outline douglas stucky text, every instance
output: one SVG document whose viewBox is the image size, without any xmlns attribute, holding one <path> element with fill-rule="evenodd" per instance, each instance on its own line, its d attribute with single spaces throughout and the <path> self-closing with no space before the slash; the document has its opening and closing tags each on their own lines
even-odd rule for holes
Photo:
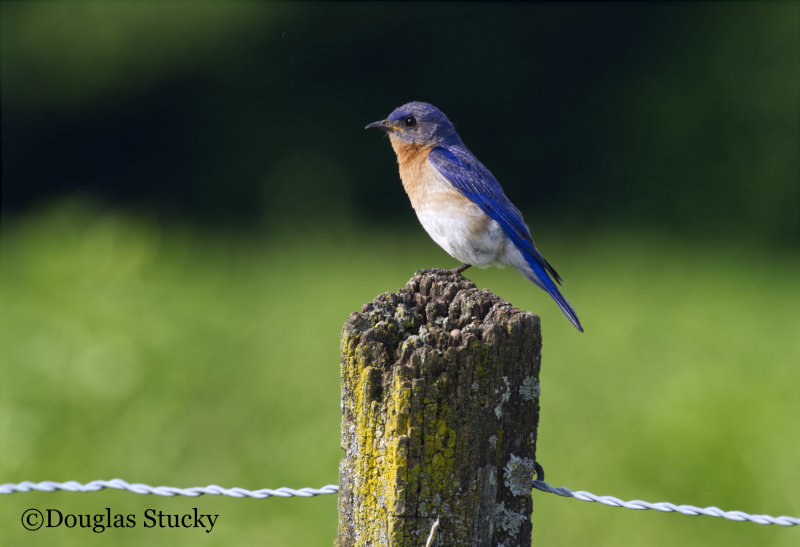
<svg viewBox="0 0 800 547">
<path fill-rule="evenodd" d="M 39 509 L 35 508 L 28 509 L 22 514 L 21 523 L 27 530 L 34 531 L 43 528 L 81 528 L 90 529 L 96 533 L 102 533 L 108 529 L 119 528 L 134 528 L 138 526 L 147 529 L 190 528 L 203 529 L 207 534 L 212 531 L 220 514 L 203 514 L 195 506 L 190 512 L 182 513 L 169 513 L 153 508 L 148 508 L 139 515 L 132 513 L 123 514 L 115 512 L 107 506 L 104 511 L 93 513 L 74 513 L 54 508 Z"/>
</svg>

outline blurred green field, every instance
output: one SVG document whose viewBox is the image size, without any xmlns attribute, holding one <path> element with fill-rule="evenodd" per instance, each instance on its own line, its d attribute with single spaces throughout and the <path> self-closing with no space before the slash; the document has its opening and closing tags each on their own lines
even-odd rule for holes
<svg viewBox="0 0 800 547">
<path fill-rule="evenodd" d="M 336 484 L 339 449 L 339 333 L 346 316 L 379 293 L 399 288 L 417 268 L 456 265 L 414 225 L 368 229 L 345 225 L 326 231 L 274 235 L 207 232 L 71 202 L 38 211 L 4 225 L 0 258 L 0 444 L 0 482 L 123 478 L 131 482 L 185 486 L 214 484 L 252 488 Z M 687 243 L 653 233 L 558 233 L 555 226 L 534 223 L 537 244 L 566 280 L 565 293 L 578 311 L 587 333 L 579 335 L 544 294 L 511 270 L 470 270 L 467 276 L 519 306 L 542 315 L 544 339 L 539 457 L 551 484 L 633 499 L 716 506 L 756 513 L 800 515 L 800 331 L 796 314 L 800 304 L 800 260 L 795 252 L 763 249 L 736 241 Z M 0 527 L 3 545 L 193 544 L 331 545 L 336 531 L 336 496 L 301 499 L 164 498 L 120 492 L 78 493 L 0 495 Z M 535 493 L 534 532 L 535 545 L 798 545 L 800 531 L 717 519 L 616 509 Z M 197 530 L 108 530 L 100 535 L 84 529 L 26 532 L 18 520 L 28 507 L 52 507 L 71 513 L 106 511 L 141 514 L 147 508 L 221 514 L 211 535 Z"/>
</svg>

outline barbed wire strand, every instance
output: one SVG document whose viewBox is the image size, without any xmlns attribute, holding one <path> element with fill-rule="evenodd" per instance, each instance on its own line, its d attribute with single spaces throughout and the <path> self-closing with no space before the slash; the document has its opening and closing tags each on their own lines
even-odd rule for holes
<svg viewBox="0 0 800 547">
<path fill-rule="evenodd" d="M 61 483 L 53 481 L 9 483 L 0 485 L 0 494 L 8 494 L 34 491 L 51 492 L 61 490 L 73 492 L 93 492 L 105 489 L 127 490 L 139 494 L 150 494 L 164 496 L 184 496 L 195 497 L 203 495 L 221 495 L 239 498 L 248 497 L 262 499 L 272 497 L 309 497 L 338 493 L 338 486 L 330 484 L 319 488 L 306 488 L 296 489 L 288 488 L 249 490 L 242 488 L 226 488 L 216 485 L 201 487 L 182 488 L 167 486 L 152 486 L 140 483 L 129 483 L 121 479 L 97 480 L 84 484 L 74 481 L 69 481 Z M 689 505 L 678 505 L 667 502 L 652 503 L 640 500 L 627 501 L 611 496 L 600 496 L 584 491 L 573 491 L 565 487 L 553 487 L 541 480 L 533 480 L 532 485 L 534 489 L 587 502 L 598 502 L 605 505 L 636 510 L 650 509 L 665 512 L 675 512 L 692 516 L 703 515 L 722 518 L 734 521 L 748 521 L 759 524 L 771 524 L 788 527 L 800 525 L 800 518 L 785 516 L 774 517 L 769 515 L 751 514 L 740 511 L 726 511 L 714 506 L 702 508 Z"/>
</svg>

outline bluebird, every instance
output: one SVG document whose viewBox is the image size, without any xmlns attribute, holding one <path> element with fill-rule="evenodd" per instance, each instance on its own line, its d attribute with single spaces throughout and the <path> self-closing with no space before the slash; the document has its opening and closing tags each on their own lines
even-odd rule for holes
<svg viewBox="0 0 800 547">
<path fill-rule="evenodd" d="M 510 201 L 493 175 L 465 146 L 445 114 L 430 104 L 423 102 L 410 102 L 397 108 L 384 120 L 368 124 L 365 129 L 377 128 L 387 132 L 397 157 L 401 181 L 422 226 L 435 242 L 463 265 L 453 271 L 460 273 L 472 266 L 485 267 L 492 265 L 511 266 L 551 296 L 573 325 L 583 333 L 583 329 L 573 308 L 560 292 L 556 284 L 561 282 L 560 276 L 538 251 L 520 212 Z"/>
</svg>

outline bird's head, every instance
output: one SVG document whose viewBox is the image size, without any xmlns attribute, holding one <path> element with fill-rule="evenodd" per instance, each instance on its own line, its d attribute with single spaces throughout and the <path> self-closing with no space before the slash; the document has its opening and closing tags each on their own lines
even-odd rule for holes
<svg viewBox="0 0 800 547">
<path fill-rule="evenodd" d="M 391 139 L 405 143 L 422 145 L 447 143 L 458 141 L 458 137 L 452 124 L 442 112 L 429 103 L 415 101 L 403 105 L 397 108 L 384 120 L 368 124 L 365 129 L 379 129 L 387 131 Z"/>
</svg>

